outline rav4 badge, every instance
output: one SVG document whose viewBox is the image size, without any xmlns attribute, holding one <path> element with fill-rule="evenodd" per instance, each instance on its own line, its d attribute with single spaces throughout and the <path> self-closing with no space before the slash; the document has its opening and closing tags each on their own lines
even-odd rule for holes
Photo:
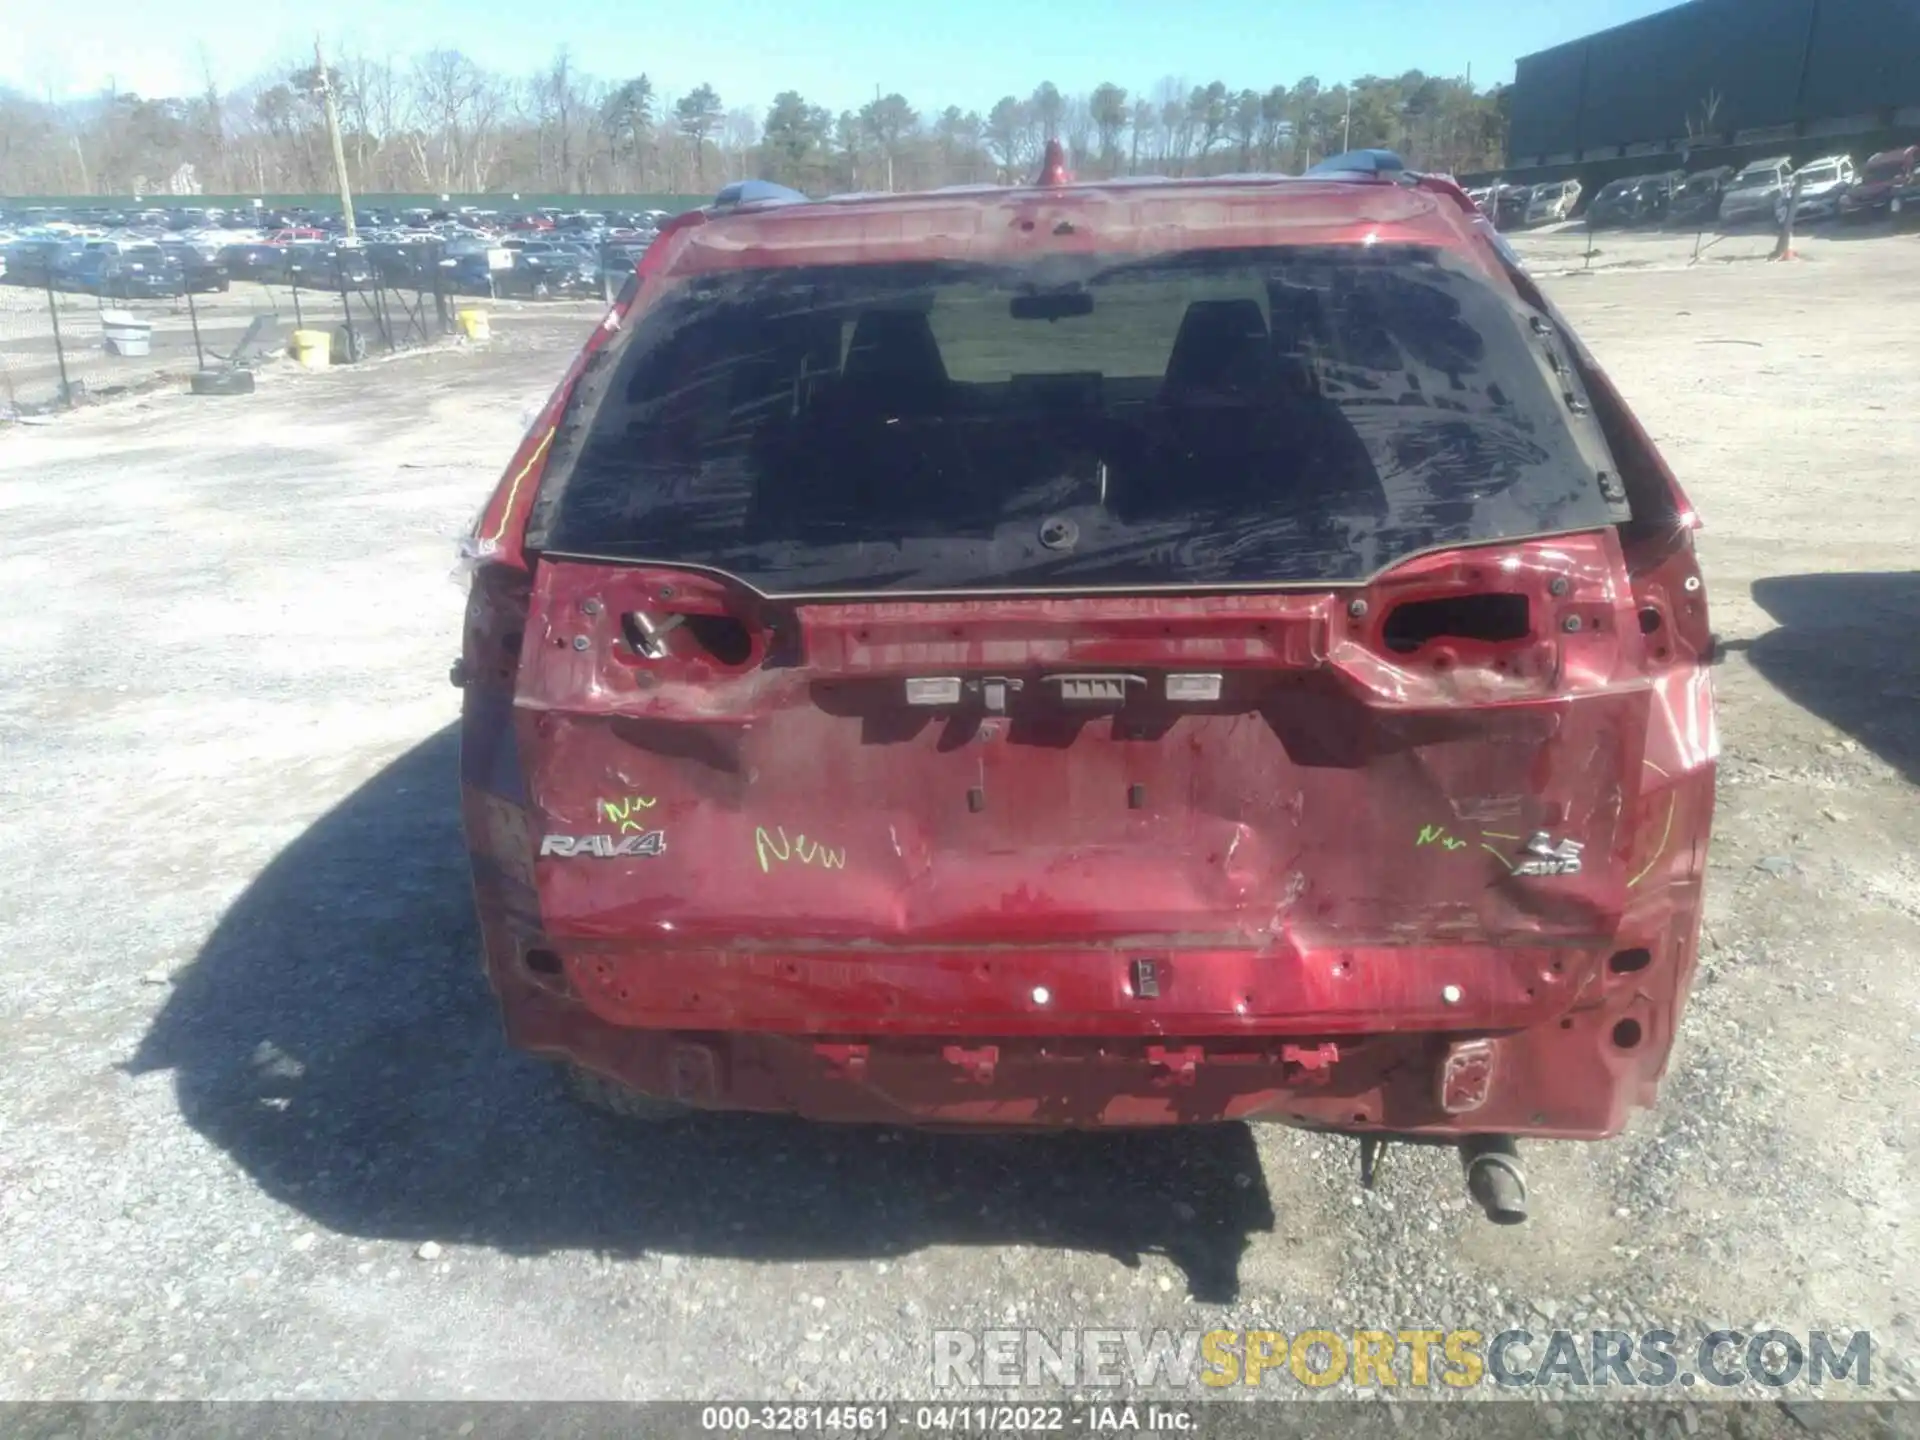
<svg viewBox="0 0 1920 1440">
<path fill-rule="evenodd" d="M 601 834 L 581 836 L 551 834 L 543 837 L 539 852 L 540 857 L 576 858 L 581 857 L 611 858 L 633 856 L 659 856 L 665 852 L 665 839 L 663 830 L 654 830 L 643 833 L 618 836 Z"/>
</svg>

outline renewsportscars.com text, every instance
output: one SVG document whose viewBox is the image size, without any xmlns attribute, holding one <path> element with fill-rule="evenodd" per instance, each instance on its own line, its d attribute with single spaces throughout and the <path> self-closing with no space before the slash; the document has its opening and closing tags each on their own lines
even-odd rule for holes
<svg viewBox="0 0 1920 1440">
<path fill-rule="evenodd" d="M 943 1330 L 934 1332 L 932 1379 L 936 1390 L 1068 1387 L 1200 1387 L 1203 1391 L 1290 1385 L 1318 1389 L 1346 1382 L 1358 1388 L 1446 1388 L 1576 1386 L 1723 1389 L 1754 1383 L 1773 1388 L 1841 1382 L 1863 1389 L 1871 1383 L 1872 1338 L 1868 1332 L 1713 1331 L 1690 1343 L 1670 1331 L 1475 1330 L 1314 1328 L 1290 1334 L 1266 1330 L 1165 1331 L 1093 1330 Z"/>
</svg>

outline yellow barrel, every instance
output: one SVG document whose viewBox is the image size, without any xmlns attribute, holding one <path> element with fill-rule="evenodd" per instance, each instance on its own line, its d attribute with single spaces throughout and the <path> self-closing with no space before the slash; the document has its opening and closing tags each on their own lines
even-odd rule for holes
<svg viewBox="0 0 1920 1440">
<path fill-rule="evenodd" d="M 291 336 L 291 351 L 296 362 L 305 369 L 318 370 L 328 368 L 331 356 L 331 334 L 327 330 L 295 330 Z"/>
<path fill-rule="evenodd" d="M 473 341 L 487 341 L 490 337 L 490 325 L 488 313 L 484 310 L 468 308 L 459 310 L 456 316 L 458 327 L 466 339 Z"/>
</svg>

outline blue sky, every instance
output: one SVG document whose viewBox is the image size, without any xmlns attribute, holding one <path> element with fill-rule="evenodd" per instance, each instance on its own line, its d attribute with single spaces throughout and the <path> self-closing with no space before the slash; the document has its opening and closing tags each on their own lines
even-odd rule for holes
<svg viewBox="0 0 1920 1440">
<path fill-rule="evenodd" d="M 984 110 L 1003 93 L 1025 94 L 1045 78 L 1072 94 L 1106 80 L 1149 93 L 1162 77 L 1260 88 L 1315 73 L 1326 83 L 1365 73 L 1470 73 L 1480 86 L 1511 78 L 1515 57 L 1664 7 L 1646 0 L 1565 0 L 1551 6 L 1504 0 L 1097 0 L 829 0 L 824 5 L 775 0 L 695 0 L 679 5 L 612 0 L 533 4 L 525 0 L 338 0 L 282 7 L 268 0 L 89 0 L 82 17 L 44 0 L 8 0 L 0 34 L 0 81 L 41 96 L 96 94 L 110 82 L 149 96 L 200 89 L 202 49 L 225 89 L 310 50 L 317 21 L 329 45 L 404 55 L 443 44 L 459 48 L 490 69 L 523 72 L 565 42 L 584 71 L 609 78 L 647 71 L 661 94 L 679 94 L 704 81 L 713 83 L 726 103 L 761 110 L 776 91 L 790 87 L 837 110 L 871 99 L 874 84 L 901 91 L 924 112 L 952 103 Z"/>
</svg>

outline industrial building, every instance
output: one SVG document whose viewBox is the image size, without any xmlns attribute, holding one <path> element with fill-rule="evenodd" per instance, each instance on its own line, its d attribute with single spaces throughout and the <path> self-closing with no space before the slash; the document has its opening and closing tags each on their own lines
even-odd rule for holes
<svg viewBox="0 0 1920 1440">
<path fill-rule="evenodd" d="M 1692 0 L 1679 6 L 1519 59 L 1511 99 L 1506 178 L 1521 183 L 1577 175 L 1589 184 L 1644 171 L 1736 164 L 1763 154 L 1791 153 L 1799 162 L 1818 154 L 1846 151 L 1862 158 L 1876 150 L 1920 141 L 1920 0 Z"/>
</svg>

